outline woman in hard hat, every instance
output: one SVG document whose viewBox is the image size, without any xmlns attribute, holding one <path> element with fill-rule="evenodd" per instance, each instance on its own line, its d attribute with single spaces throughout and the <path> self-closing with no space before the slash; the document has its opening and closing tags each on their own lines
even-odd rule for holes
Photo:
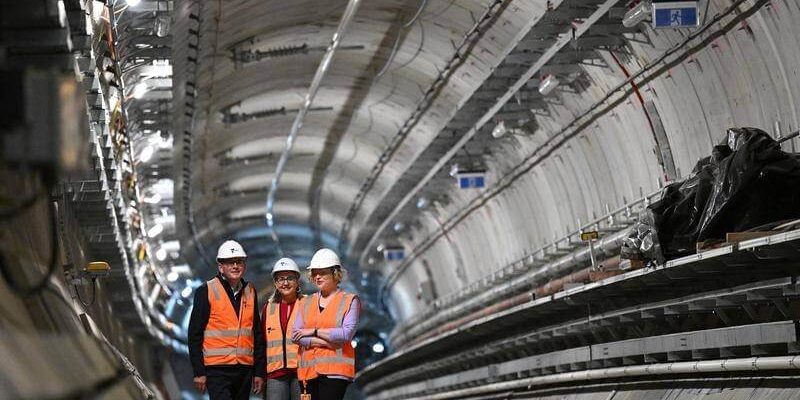
<svg viewBox="0 0 800 400">
<path fill-rule="evenodd" d="M 355 351 L 351 344 L 359 318 L 360 302 L 356 295 L 345 292 L 338 287 L 343 278 L 342 266 L 338 256 L 331 249 L 321 249 L 313 255 L 308 270 L 310 280 L 319 288 L 319 292 L 312 295 L 304 300 L 295 321 L 292 337 L 293 341 L 301 346 L 301 355 L 298 370 L 298 379 L 304 383 L 313 400 L 343 400 L 346 389 L 355 376 Z"/>
<path fill-rule="evenodd" d="M 300 400 L 300 389 L 297 377 L 297 369 L 299 357 L 298 345 L 291 341 L 291 332 L 297 313 L 296 309 L 302 297 L 299 283 L 300 271 L 296 263 L 291 258 L 282 258 L 275 263 L 272 272 L 273 282 L 275 286 L 275 291 L 263 308 L 261 314 L 264 321 L 264 327 L 266 346 L 266 375 L 267 383 L 266 392 L 269 400 Z"/>
</svg>

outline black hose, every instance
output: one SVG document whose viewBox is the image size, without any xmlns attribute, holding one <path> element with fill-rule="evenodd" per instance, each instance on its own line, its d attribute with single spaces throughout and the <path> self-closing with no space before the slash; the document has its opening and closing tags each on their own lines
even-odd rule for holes
<svg viewBox="0 0 800 400">
<path fill-rule="evenodd" d="M 76 295 L 81 304 L 86 308 L 88 308 L 94 305 L 96 298 L 96 278 L 92 278 L 91 281 L 91 299 L 88 303 L 84 301 L 81 295 L 81 289 L 78 285 L 74 285 Z"/>
</svg>

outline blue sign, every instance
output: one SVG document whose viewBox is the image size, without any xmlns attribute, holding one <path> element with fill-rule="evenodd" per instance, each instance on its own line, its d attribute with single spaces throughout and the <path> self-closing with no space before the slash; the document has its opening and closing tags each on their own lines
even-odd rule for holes
<svg viewBox="0 0 800 400">
<path fill-rule="evenodd" d="M 699 23 L 698 12 L 698 1 L 676 1 L 674 2 L 656 2 L 652 3 L 652 13 L 653 27 L 658 28 L 696 27 Z"/>
<path fill-rule="evenodd" d="M 399 261 L 404 259 L 404 248 L 388 248 L 384 250 L 384 257 L 386 261 Z"/>
<path fill-rule="evenodd" d="M 485 172 L 466 172 L 464 173 L 459 173 L 456 175 L 459 185 L 460 189 L 477 188 L 481 188 L 485 187 Z"/>
</svg>

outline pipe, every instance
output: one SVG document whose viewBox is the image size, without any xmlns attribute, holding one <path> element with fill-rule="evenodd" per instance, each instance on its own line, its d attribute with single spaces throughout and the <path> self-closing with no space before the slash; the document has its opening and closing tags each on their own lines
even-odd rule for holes
<svg viewBox="0 0 800 400">
<path fill-rule="evenodd" d="M 492 392 L 524 389 L 528 390 L 534 387 L 547 385 L 560 384 L 592 380 L 618 378 L 626 378 L 644 376 L 661 376 L 677 374 L 688 374 L 730 372 L 742 372 L 792 370 L 800 370 L 800 356 L 777 356 L 773 357 L 755 357 L 732 359 L 679 362 L 641 365 L 588 370 L 548 375 L 491 384 L 479 387 L 463 389 L 419 397 L 410 397 L 411 399 L 422 398 L 431 400 L 458 399 Z"/>
<path fill-rule="evenodd" d="M 419 324 L 413 326 L 403 334 L 392 340 L 393 347 L 398 348 L 411 341 L 411 339 L 422 332 L 430 331 L 446 322 L 489 304 L 496 302 L 500 297 L 523 290 L 530 290 L 532 284 L 542 281 L 548 277 L 564 275 L 570 268 L 590 262 L 590 250 L 584 247 L 558 259 L 538 269 L 531 271 L 512 280 L 468 299 L 461 303 L 440 311 L 434 316 Z M 604 237 L 597 241 L 595 251 L 599 254 L 610 256 L 618 254 L 623 241 L 629 235 L 630 227 Z"/>
<path fill-rule="evenodd" d="M 265 215 L 272 239 L 276 243 L 279 253 L 282 253 L 277 234 L 274 227 L 274 216 L 273 211 L 277 189 L 294 143 L 303 124 L 304 119 L 310 107 L 329 68 L 335 53 L 340 43 L 362 0 L 349 0 L 338 26 L 324 55 L 316 71 L 308 91 L 297 115 L 293 122 L 292 126 L 272 180 L 267 198 Z"/>
</svg>

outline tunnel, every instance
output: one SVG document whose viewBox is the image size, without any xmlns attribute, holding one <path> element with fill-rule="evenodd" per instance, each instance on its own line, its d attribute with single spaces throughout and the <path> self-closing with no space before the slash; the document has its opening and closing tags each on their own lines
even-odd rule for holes
<svg viewBox="0 0 800 400">
<path fill-rule="evenodd" d="M 352 352 L 353 373 L 344 374 L 347 399 L 800 399 L 800 0 L 11 0 L 0 3 L 0 178 L 0 399 L 205 399 L 210 395 L 198 389 L 194 319 L 212 300 L 215 278 L 229 286 L 221 251 L 231 239 L 241 245 L 244 289 L 230 291 L 231 299 L 253 289 L 256 325 L 267 324 L 267 299 L 276 298 L 278 259 L 295 261 L 304 302 L 325 297 L 314 272 L 320 248 L 336 253 L 339 290 L 358 300 L 356 328 L 338 346 Z M 254 361 L 239 366 L 254 378 L 260 375 Z M 271 399 L 269 385 L 250 399 Z M 300 344 L 300 371 L 309 349 Z"/>
</svg>

